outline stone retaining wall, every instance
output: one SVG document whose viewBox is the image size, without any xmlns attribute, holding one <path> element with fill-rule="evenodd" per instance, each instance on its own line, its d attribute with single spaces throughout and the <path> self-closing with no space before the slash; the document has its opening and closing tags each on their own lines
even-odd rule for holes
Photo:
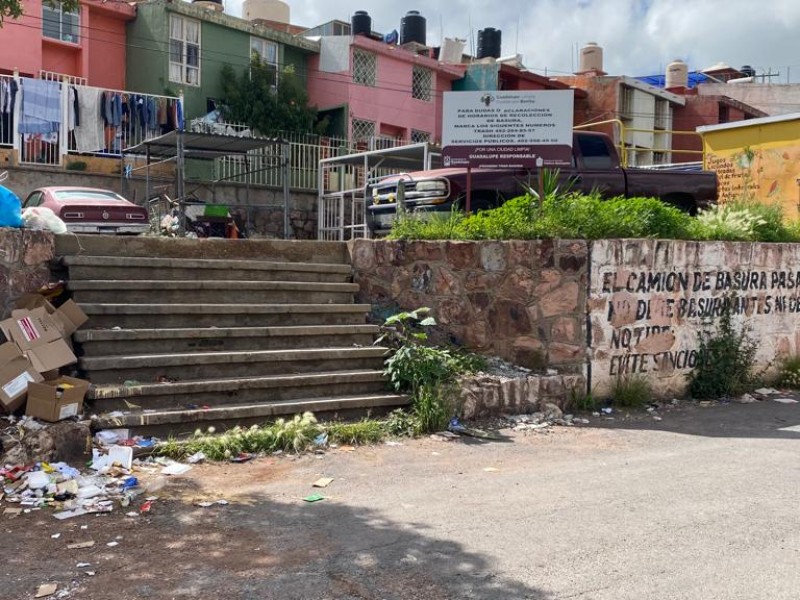
<svg viewBox="0 0 800 600">
<path fill-rule="evenodd" d="M 3 319 L 9 315 L 14 302 L 24 293 L 36 291 L 51 280 L 50 263 L 55 255 L 55 236 L 47 232 L 8 228 L 0 228 L 0 307 Z"/>
<path fill-rule="evenodd" d="M 513 414 L 527 414 L 542 410 L 545 405 L 550 403 L 565 411 L 569 409 L 574 398 L 586 393 L 586 381 L 582 375 L 553 375 L 518 377 L 514 378 L 480 374 L 459 379 L 459 395 L 458 406 L 460 416 L 465 419 Z"/>
<path fill-rule="evenodd" d="M 354 240 L 349 243 L 355 282 L 360 285 L 359 301 L 370 303 L 386 314 L 398 309 L 408 310 L 428 306 L 451 340 L 483 353 L 492 354 L 527 368 L 540 369 L 546 366 L 581 373 L 586 359 L 585 313 L 588 265 L 588 247 L 585 241 L 431 242 L 410 242 L 375 240 Z"/>
</svg>

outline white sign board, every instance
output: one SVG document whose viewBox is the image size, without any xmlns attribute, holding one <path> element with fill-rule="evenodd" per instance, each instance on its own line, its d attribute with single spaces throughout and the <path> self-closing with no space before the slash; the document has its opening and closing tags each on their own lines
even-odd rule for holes
<svg viewBox="0 0 800 600">
<path fill-rule="evenodd" d="M 546 166 L 558 167 L 570 165 L 572 140 L 574 92 L 570 90 L 549 90 L 545 91 L 500 91 L 444 92 L 443 139 L 443 158 L 445 166 L 457 166 L 508 168 L 531 168 L 537 166 L 537 162 Z"/>
</svg>

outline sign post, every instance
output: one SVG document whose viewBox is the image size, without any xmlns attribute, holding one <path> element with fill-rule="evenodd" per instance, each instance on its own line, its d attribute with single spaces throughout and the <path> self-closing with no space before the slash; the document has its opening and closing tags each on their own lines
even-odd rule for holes
<svg viewBox="0 0 800 600">
<path fill-rule="evenodd" d="M 557 168 L 571 166 L 571 156 L 574 94 L 572 90 L 536 91 L 444 92 L 443 144 L 442 154 L 444 167 L 491 168 L 515 170 L 529 169 L 539 166 Z"/>
</svg>

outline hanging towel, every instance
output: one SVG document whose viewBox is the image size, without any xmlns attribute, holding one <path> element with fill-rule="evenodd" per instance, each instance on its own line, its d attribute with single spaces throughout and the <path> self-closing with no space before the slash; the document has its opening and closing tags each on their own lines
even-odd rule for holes
<svg viewBox="0 0 800 600">
<path fill-rule="evenodd" d="M 77 152 L 96 152 L 102 150 L 104 146 L 103 125 L 101 113 L 100 89 L 81 86 L 77 89 L 78 103 L 81 123 L 74 128 L 76 147 Z"/>
<path fill-rule="evenodd" d="M 22 109 L 19 127 L 19 133 L 34 133 L 47 134 L 57 131 L 61 121 L 60 86 L 58 82 L 25 78 L 23 84 Z"/>
</svg>

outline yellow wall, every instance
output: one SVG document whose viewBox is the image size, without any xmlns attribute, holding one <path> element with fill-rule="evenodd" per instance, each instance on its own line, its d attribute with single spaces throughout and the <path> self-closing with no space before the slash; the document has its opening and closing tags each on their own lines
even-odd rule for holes
<svg viewBox="0 0 800 600">
<path fill-rule="evenodd" d="M 797 217 L 800 203 L 800 188 L 797 181 L 800 176 L 800 119 L 788 121 L 740 127 L 703 133 L 705 156 L 704 167 L 717 172 L 719 183 L 719 199 L 721 203 L 742 198 L 751 198 L 763 203 L 781 203 L 786 216 Z"/>
</svg>

